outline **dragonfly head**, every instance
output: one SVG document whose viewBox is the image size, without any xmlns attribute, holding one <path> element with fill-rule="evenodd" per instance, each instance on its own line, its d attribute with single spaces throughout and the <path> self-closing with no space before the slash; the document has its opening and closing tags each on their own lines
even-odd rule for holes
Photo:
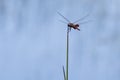
<svg viewBox="0 0 120 80">
<path fill-rule="evenodd" d="M 68 23 L 68 27 L 73 27 L 75 25 L 72 23 Z"/>
</svg>

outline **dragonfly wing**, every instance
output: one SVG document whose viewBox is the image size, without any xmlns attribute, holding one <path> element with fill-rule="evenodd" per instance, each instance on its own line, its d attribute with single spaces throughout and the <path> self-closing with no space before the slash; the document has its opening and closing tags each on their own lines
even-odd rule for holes
<svg viewBox="0 0 120 80">
<path fill-rule="evenodd" d="M 60 20 L 59 21 L 63 23 L 68 24 L 67 22 Z"/>
<path fill-rule="evenodd" d="M 79 19 L 72 23 L 80 22 L 79 21 L 83 20 L 91 14 L 88 14 Z"/>
<path fill-rule="evenodd" d="M 81 25 L 92 21 L 94 20 L 90 20 L 86 21 L 79 23 Z"/>
<path fill-rule="evenodd" d="M 57 12 L 59 15 L 63 17 L 66 21 L 70 23 L 70 21 L 59 12 Z"/>
</svg>

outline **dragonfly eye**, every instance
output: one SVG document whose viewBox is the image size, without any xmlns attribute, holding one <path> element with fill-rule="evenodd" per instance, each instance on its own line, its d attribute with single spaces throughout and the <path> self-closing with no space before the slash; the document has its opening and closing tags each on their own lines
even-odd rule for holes
<svg viewBox="0 0 120 80">
<path fill-rule="evenodd" d="M 70 27 L 70 24 L 67 25 Z"/>
<path fill-rule="evenodd" d="M 68 24 L 69 28 L 72 24 L 70 23 Z"/>
</svg>

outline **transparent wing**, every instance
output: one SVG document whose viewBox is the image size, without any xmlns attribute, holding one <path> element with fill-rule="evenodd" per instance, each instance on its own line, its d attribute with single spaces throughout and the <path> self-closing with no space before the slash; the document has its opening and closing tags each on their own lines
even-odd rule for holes
<svg viewBox="0 0 120 80">
<path fill-rule="evenodd" d="M 79 21 L 83 20 L 91 14 L 88 14 L 79 19 L 72 23 L 80 22 Z"/>
<path fill-rule="evenodd" d="M 57 12 L 59 15 L 63 17 L 66 21 L 70 23 L 70 21 L 59 12 Z"/>
<path fill-rule="evenodd" d="M 59 21 L 65 24 L 69 24 L 67 22 L 60 20 Z"/>
<path fill-rule="evenodd" d="M 82 25 L 88 23 L 93 21 L 94 20 L 89 20 L 87 21 L 85 21 L 78 24 Z"/>
</svg>

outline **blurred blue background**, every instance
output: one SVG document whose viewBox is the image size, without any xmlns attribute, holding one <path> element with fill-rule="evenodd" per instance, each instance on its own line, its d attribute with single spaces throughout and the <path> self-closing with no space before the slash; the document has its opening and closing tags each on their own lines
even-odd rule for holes
<svg viewBox="0 0 120 80">
<path fill-rule="evenodd" d="M 67 24 L 61 23 L 59 20 L 65 21 L 61 16 L 57 14 L 57 11 L 61 12 L 65 16 L 70 20 L 74 21 L 84 16 L 89 13 L 90 15 L 82 22 L 89 20 L 93 20 L 90 22 L 80 26 L 81 31 L 72 30 L 70 33 L 70 43 L 69 66 L 69 80 L 120 80 L 120 11 L 119 6 L 120 8 L 120 0 L 0 0 L 0 80 L 63 80 L 62 64 L 65 66 L 66 50 L 66 32 Z"/>
</svg>

